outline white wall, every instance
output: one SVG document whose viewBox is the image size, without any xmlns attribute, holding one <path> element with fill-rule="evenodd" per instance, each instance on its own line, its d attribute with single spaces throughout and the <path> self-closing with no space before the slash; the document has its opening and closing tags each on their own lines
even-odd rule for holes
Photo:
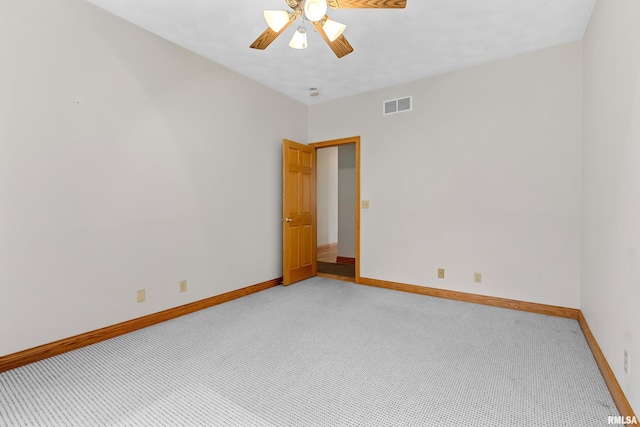
<svg viewBox="0 0 640 427">
<path fill-rule="evenodd" d="M 307 107 L 133 26 L 81 0 L 0 0 L 0 209 L 0 356 L 281 276 L 281 138 L 306 140 Z M 136 304 L 136 289 L 147 289 L 147 303 Z M 178 294 L 178 281 L 188 279 L 189 292 Z"/>
<path fill-rule="evenodd" d="M 356 254 L 355 250 L 356 246 L 356 223 L 355 219 L 356 199 L 356 155 L 355 144 L 347 144 L 338 147 L 338 243 L 338 257 L 356 258 Z"/>
<path fill-rule="evenodd" d="M 371 200 L 371 209 L 362 211 L 361 271 L 363 276 L 503 297 L 581 308 L 636 412 L 640 406 L 640 317 L 636 314 L 639 295 L 640 187 L 640 29 L 640 5 L 635 0 L 599 1 L 585 38 L 584 127 L 582 123 L 582 42 L 577 42 L 383 90 L 310 107 L 308 130 L 306 109 L 294 101 L 160 39 L 82 1 L 0 0 L 0 247 L 0 356 L 281 276 L 280 138 L 315 141 L 362 135 L 362 198 Z M 380 117 L 382 100 L 413 94 L 414 112 Z M 581 243 L 581 137 L 584 130 L 584 182 Z M 622 372 L 623 349 L 631 353 L 630 375 Z M 135 304 L 135 290 L 147 288 L 147 303 Z M 178 294 L 178 280 L 188 279 L 190 292 Z M 482 285 L 472 284 L 474 270 L 484 273 Z M 447 279 L 435 279 L 437 267 L 447 268 Z"/>
<path fill-rule="evenodd" d="M 316 196 L 317 200 L 317 246 L 338 243 L 338 147 L 328 147 L 317 150 L 317 192 Z"/>
<path fill-rule="evenodd" d="M 370 200 L 370 209 L 361 211 L 361 275 L 367 277 L 569 307 L 579 307 L 580 262 L 582 96 L 582 42 L 575 42 L 443 75 L 309 107 L 309 140 L 326 140 L 361 134 L 361 198 Z M 414 111 L 382 117 L 383 100 L 413 95 Z M 473 284 L 473 272 L 483 273 L 483 284 Z M 446 268 L 446 279 L 437 279 L 438 267 Z"/>
<path fill-rule="evenodd" d="M 597 340 L 625 393 L 636 413 L 640 411 L 640 275 L 640 5 L 637 0 L 599 0 L 596 6 L 584 39 L 584 139 L 582 279 L 581 308 Z M 625 348 L 629 353 L 630 363 L 628 375 L 623 370 L 623 357 Z"/>
</svg>

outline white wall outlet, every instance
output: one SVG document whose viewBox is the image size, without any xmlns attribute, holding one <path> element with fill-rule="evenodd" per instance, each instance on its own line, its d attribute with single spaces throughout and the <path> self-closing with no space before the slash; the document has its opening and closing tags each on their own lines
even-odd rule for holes
<svg viewBox="0 0 640 427">
<path fill-rule="evenodd" d="M 474 275 L 474 282 L 477 283 L 481 283 L 482 281 L 482 273 L 475 272 Z"/>
<path fill-rule="evenodd" d="M 443 279 L 445 278 L 445 269 L 443 268 L 439 268 L 438 271 L 438 278 Z"/>
<path fill-rule="evenodd" d="M 137 303 L 140 303 L 145 302 L 146 298 L 146 290 L 144 289 L 142 289 L 137 291 Z"/>
<path fill-rule="evenodd" d="M 370 207 L 370 201 L 368 200 L 362 200 L 361 205 L 363 210 L 364 209 L 369 209 Z"/>
<path fill-rule="evenodd" d="M 179 284 L 179 289 L 181 293 L 187 291 L 187 281 L 185 280 L 181 280 Z"/>
</svg>

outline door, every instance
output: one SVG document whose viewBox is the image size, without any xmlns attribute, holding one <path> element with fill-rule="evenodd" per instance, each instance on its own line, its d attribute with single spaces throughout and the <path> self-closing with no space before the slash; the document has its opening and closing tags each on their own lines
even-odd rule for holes
<svg viewBox="0 0 640 427">
<path fill-rule="evenodd" d="M 315 193 L 315 148 L 287 140 L 283 140 L 283 285 L 288 285 L 316 275 L 316 224 Z"/>
</svg>

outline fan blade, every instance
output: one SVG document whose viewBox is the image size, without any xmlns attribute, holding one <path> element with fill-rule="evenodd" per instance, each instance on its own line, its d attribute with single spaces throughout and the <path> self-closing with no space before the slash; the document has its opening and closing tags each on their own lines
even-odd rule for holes
<svg viewBox="0 0 640 427">
<path fill-rule="evenodd" d="M 339 59 L 354 51 L 352 47 L 343 35 L 341 35 L 332 42 L 329 39 L 324 30 L 322 26 L 322 20 L 318 21 L 312 23 L 318 32 L 336 55 Z"/>
<path fill-rule="evenodd" d="M 347 9 L 348 8 L 406 8 L 406 0 L 329 0 L 328 5 L 333 8 Z"/>
<path fill-rule="evenodd" d="M 334 42 L 329 42 L 329 45 L 338 58 L 341 58 L 346 55 L 353 52 L 353 48 L 344 36 L 345 35 L 340 35 L 340 36 L 333 41 Z"/>
<path fill-rule="evenodd" d="M 267 47 L 283 32 L 291 25 L 298 15 L 292 12 L 289 17 L 289 20 L 280 31 L 276 32 L 269 27 L 250 45 L 251 48 L 263 50 Z"/>
</svg>

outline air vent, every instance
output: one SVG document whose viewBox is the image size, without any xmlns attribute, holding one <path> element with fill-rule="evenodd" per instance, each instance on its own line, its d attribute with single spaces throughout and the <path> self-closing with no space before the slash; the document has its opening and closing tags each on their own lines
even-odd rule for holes
<svg viewBox="0 0 640 427">
<path fill-rule="evenodd" d="M 383 115 L 387 115 L 392 114 L 409 111 L 413 110 L 412 109 L 412 96 L 405 97 L 391 100 L 384 101 L 383 108 Z"/>
</svg>

